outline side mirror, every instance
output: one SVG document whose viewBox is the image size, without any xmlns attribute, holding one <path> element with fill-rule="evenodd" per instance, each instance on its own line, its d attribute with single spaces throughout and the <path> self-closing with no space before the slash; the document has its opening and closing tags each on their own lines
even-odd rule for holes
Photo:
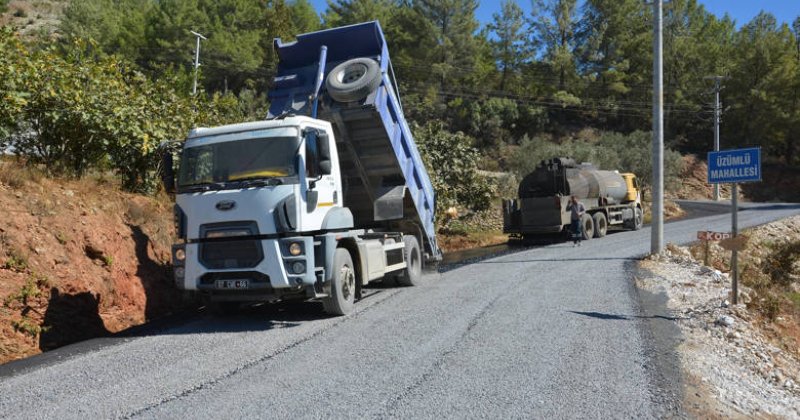
<svg viewBox="0 0 800 420">
<path fill-rule="evenodd" d="M 321 175 L 330 175 L 332 171 L 331 163 L 331 159 L 330 142 L 328 133 L 324 132 L 320 132 L 318 137 L 319 157 L 319 167 Z"/>
<path fill-rule="evenodd" d="M 327 133 L 319 131 L 315 129 L 308 129 L 305 134 L 306 136 L 306 169 L 307 173 L 310 178 L 316 178 L 323 175 L 330 175 L 332 170 L 331 165 L 329 137 Z"/>
<path fill-rule="evenodd" d="M 162 150 L 161 167 L 161 180 L 166 192 L 172 194 L 176 193 L 175 178 L 173 166 L 174 164 L 172 150 L 167 149 Z"/>
</svg>

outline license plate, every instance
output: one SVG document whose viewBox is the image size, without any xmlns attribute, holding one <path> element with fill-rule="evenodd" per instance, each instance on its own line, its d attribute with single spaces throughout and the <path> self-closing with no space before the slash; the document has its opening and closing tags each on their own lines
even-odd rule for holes
<svg viewBox="0 0 800 420">
<path fill-rule="evenodd" d="M 216 280 L 216 289 L 247 289 L 249 281 L 247 280 Z"/>
</svg>

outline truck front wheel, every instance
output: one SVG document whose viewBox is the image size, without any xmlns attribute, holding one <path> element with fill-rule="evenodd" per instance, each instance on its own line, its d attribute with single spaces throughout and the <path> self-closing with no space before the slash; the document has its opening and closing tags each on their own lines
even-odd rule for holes
<svg viewBox="0 0 800 420">
<path fill-rule="evenodd" d="M 404 250 L 407 267 L 403 270 L 402 274 L 398 276 L 396 280 L 399 285 L 404 286 L 414 286 L 419 284 L 421 277 L 422 262 L 419 244 L 415 236 L 411 235 L 406 235 L 404 238 Z"/>
<path fill-rule="evenodd" d="M 643 213 L 641 208 L 636 206 L 635 213 L 634 226 L 634 230 L 639 230 L 642 228 L 643 224 Z"/>
<path fill-rule="evenodd" d="M 334 315 L 346 315 L 353 311 L 356 291 L 356 277 L 351 255 L 345 248 L 337 248 L 334 253 L 333 270 L 333 277 L 331 281 L 330 295 L 322 300 L 325 312 Z"/>
</svg>

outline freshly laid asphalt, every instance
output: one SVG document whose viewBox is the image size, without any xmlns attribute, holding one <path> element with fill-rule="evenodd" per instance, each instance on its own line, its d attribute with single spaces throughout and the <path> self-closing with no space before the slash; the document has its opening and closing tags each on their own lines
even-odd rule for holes
<svg viewBox="0 0 800 420">
<path fill-rule="evenodd" d="M 109 342 L 93 341 L 0 367 L 0 418 L 22 418 L 568 418 L 645 418 L 680 417 L 681 384 L 673 344 L 680 340 L 667 313 L 650 303 L 659 299 L 642 295 L 633 285 L 637 260 L 650 250 L 650 228 L 635 232 L 617 232 L 574 248 L 570 242 L 527 249 L 425 275 L 423 285 L 411 288 L 375 288 L 358 305 L 354 315 L 333 318 L 323 315 L 320 304 L 275 305 L 252 309 L 228 319 L 202 315 L 172 326 Z M 730 215 L 721 214 L 666 224 L 665 241 L 679 243 L 693 242 L 698 230 L 729 231 Z M 752 205 L 739 213 L 740 228 L 761 224 L 800 213 L 800 205 Z"/>
</svg>

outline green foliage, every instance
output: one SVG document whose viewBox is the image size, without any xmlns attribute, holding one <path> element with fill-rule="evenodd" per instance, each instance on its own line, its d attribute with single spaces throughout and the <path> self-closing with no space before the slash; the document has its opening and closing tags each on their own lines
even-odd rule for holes
<svg viewBox="0 0 800 420">
<path fill-rule="evenodd" d="M 25 271 L 29 266 L 27 257 L 21 252 L 17 248 L 11 247 L 7 252 L 7 258 L 1 268 L 20 272 Z"/>
<path fill-rule="evenodd" d="M 501 13 L 494 13 L 492 22 L 488 25 L 487 29 L 495 34 L 496 38 L 490 41 L 493 57 L 499 65 L 500 75 L 500 81 L 498 87 L 501 91 L 511 87 L 511 85 L 517 86 L 518 82 L 514 76 L 522 66 L 532 55 L 526 44 L 526 34 L 524 30 L 525 21 L 523 11 L 515 0 L 504 0 L 501 4 Z"/>
<path fill-rule="evenodd" d="M 15 331 L 23 333 L 33 338 L 38 337 L 42 332 L 46 332 L 48 329 L 47 327 L 43 327 L 37 324 L 26 316 L 21 319 L 12 321 L 12 326 Z"/>
<path fill-rule="evenodd" d="M 113 256 L 107 255 L 103 255 L 101 258 L 103 263 L 105 267 L 111 267 L 113 264 Z"/>
<path fill-rule="evenodd" d="M 151 80 L 129 63 L 115 56 L 98 55 L 86 52 L 95 50 L 93 44 L 77 40 L 65 55 L 53 49 L 30 51 L 19 44 L 11 33 L 5 31 L 0 34 L 0 47 L 18 54 L 0 57 L 0 74 L 9 75 L 0 92 L 7 100 L 0 107 L 0 118 L 7 133 L 16 132 L 4 140 L 31 164 L 42 163 L 53 173 L 80 177 L 93 167 L 115 169 L 122 179 L 123 187 L 132 191 L 153 191 L 156 185 L 157 148 L 162 141 L 182 138 L 194 124 L 214 125 L 241 120 L 246 113 L 257 109 L 255 96 L 251 100 L 250 109 L 241 109 L 238 100 L 232 95 L 217 94 L 188 97 L 175 91 L 174 86 L 181 83 L 180 73 L 167 73 L 158 81 Z"/>
<path fill-rule="evenodd" d="M 30 301 L 41 296 L 42 294 L 42 288 L 46 288 L 49 287 L 49 280 L 43 276 L 32 276 L 27 279 L 25 284 L 16 292 L 6 297 L 4 304 L 5 307 L 10 307 L 14 305 L 20 305 L 24 309 L 30 307 Z"/>
<path fill-rule="evenodd" d="M 477 211 L 487 209 L 491 204 L 494 186 L 477 172 L 480 155 L 471 145 L 472 139 L 461 133 L 451 133 L 446 130 L 441 122 L 431 122 L 421 127 L 416 125 L 412 128 L 418 148 L 430 175 L 437 198 L 437 213 L 441 215 L 447 208 L 460 206 Z"/>
<path fill-rule="evenodd" d="M 7 138 L 11 131 L 17 127 L 21 116 L 31 94 L 22 88 L 25 75 L 31 71 L 31 65 L 28 52 L 17 37 L 12 33 L 10 28 L 4 27 L 0 29 L 0 148 L 3 148 Z"/>
<path fill-rule="evenodd" d="M 617 133 L 603 133 L 596 143 L 572 140 L 559 144 L 550 141 L 542 137 L 523 140 L 518 153 L 511 158 L 511 164 L 518 176 L 522 177 L 532 171 L 541 160 L 562 156 L 571 157 L 578 162 L 590 162 L 601 169 L 635 173 L 644 187 L 652 184 L 652 165 L 651 158 L 652 138 L 650 133 L 642 132 L 635 132 L 628 135 Z M 677 182 L 682 168 L 680 154 L 667 148 L 664 155 L 665 171 L 665 180 L 667 184 Z"/>
</svg>

